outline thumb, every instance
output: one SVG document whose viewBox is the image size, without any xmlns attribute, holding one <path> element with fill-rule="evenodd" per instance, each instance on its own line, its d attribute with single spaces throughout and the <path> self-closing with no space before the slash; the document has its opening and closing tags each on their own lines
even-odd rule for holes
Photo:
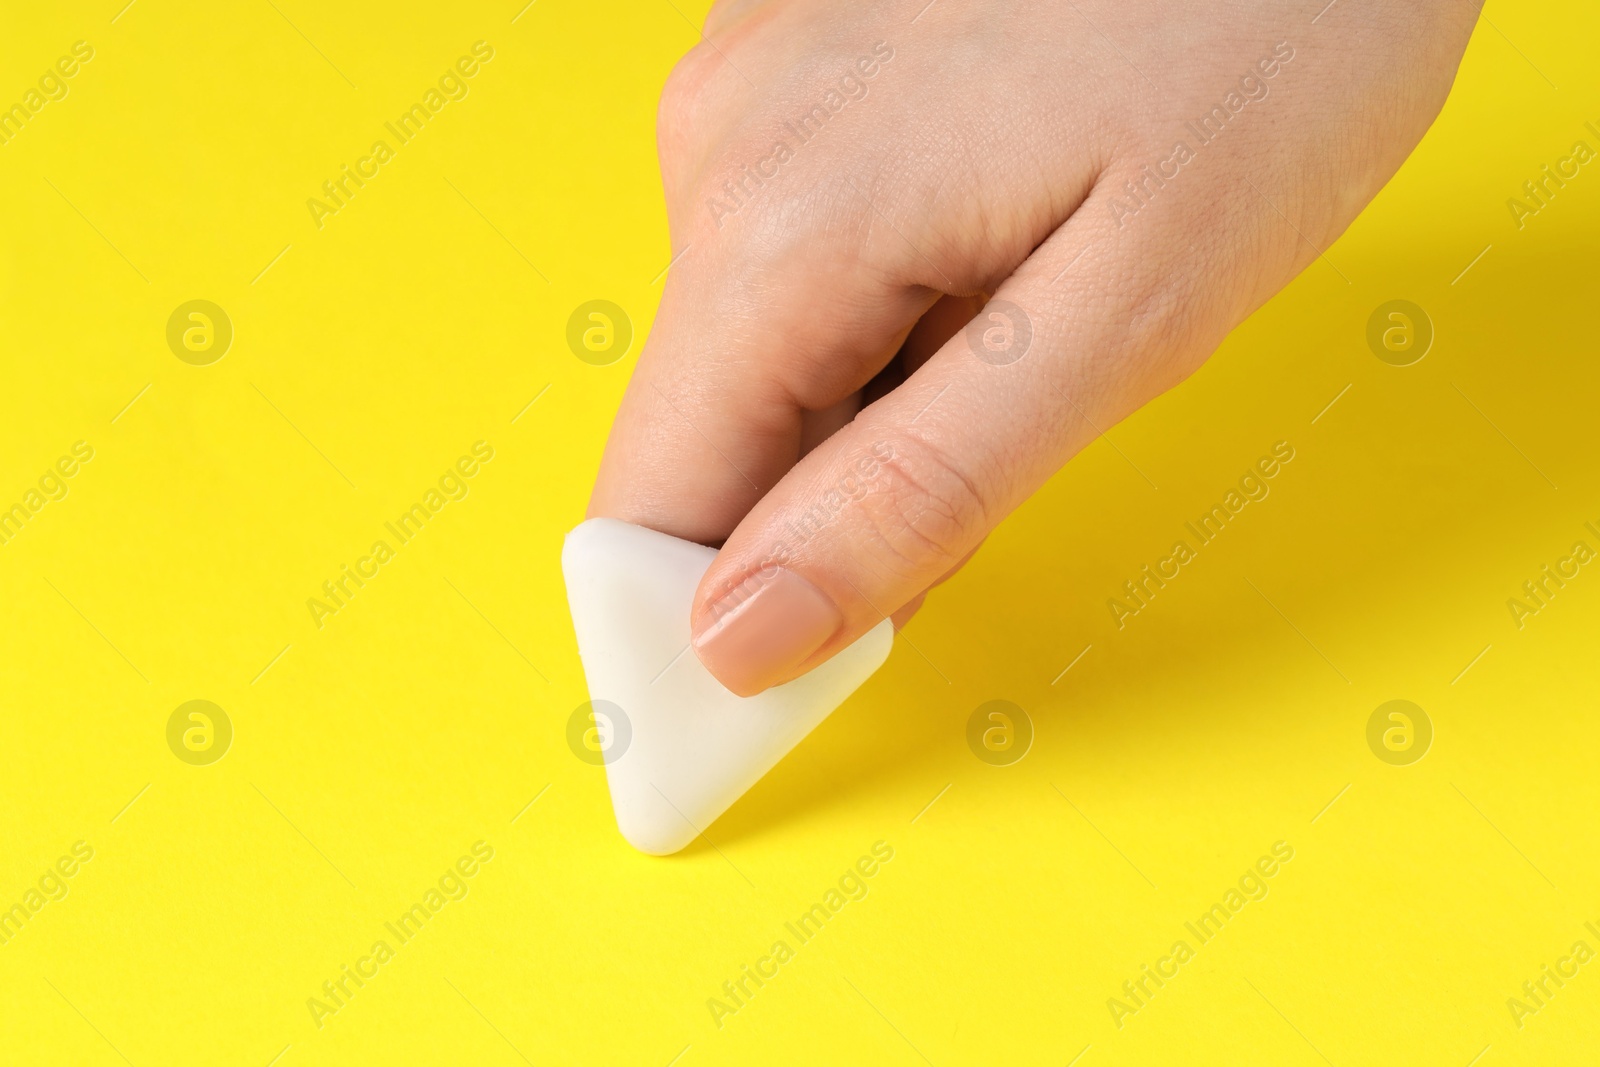
<svg viewBox="0 0 1600 1067">
<path fill-rule="evenodd" d="M 1150 226 L 1144 235 L 1112 235 L 1077 220 L 1105 218 L 1091 201 L 1035 251 L 970 323 L 899 387 L 870 406 L 787 472 L 737 526 L 701 582 L 691 612 L 695 653 L 724 686 L 747 696 L 804 674 L 916 599 L 963 562 L 991 530 L 1079 450 L 1147 400 L 1194 369 L 1226 331 L 1235 300 L 1188 301 L 1179 294 L 1193 290 L 1202 266 L 1179 263 L 1178 245 Z"/>
</svg>

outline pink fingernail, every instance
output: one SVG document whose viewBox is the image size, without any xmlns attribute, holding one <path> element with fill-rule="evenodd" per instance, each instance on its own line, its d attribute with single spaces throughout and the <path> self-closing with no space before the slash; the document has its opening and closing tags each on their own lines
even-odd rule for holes
<svg viewBox="0 0 1600 1067">
<path fill-rule="evenodd" d="M 725 687 L 740 696 L 752 696 L 789 678 L 797 667 L 833 636 L 845 622 L 842 614 L 828 596 L 802 576 L 781 567 L 752 575 L 718 602 L 711 610 L 712 622 L 693 639 L 698 658 Z"/>
</svg>

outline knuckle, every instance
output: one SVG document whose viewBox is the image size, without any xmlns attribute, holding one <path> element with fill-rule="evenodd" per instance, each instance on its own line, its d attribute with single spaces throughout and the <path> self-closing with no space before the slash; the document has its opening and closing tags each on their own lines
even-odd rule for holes
<svg viewBox="0 0 1600 1067">
<path fill-rule="evenodd" d="M 681 146 L 692 132 L 703 123 L 703 112 L 709 100 L 709 90 L 717 69 L 718 56 L 702 43 L 691 49 L 673 66 L 663 87 L 657 111 L 657 128 L 658 142 L 664 154 Z"/>
<path fill-rule="evenodd" d="M 949 456 L 938 447 L 916 437 L 902 436 L 888 443 L 873 489 L 862 498 L 862 512 L 867 532 L 879 550 L 876 555 L 907 577 L 923 578 L 943 573 L 958 563 L 987 530 L 987 507 L 973 482 Z"/>
<path fill-rule="evenodd" d="M 1205 231 L 1151 225 L 1132 235 L 1128 250 L 1102 264 L 1077 289 L 1045 302 L 1041 310 L 1040 334 L 1068 336 L 1082 355 L 1075 360 L 1076 372 L 1114 394 L 1150 396 L 1177 384 L 1200 366 L 1236 320 L 1247 314 L 1235 278 L 1249 266 L 1227 241 Z"/>
<path fill-rule="evenodd" d="M 1204 297 L 1198 285 L 1178 273 L 1174 273 L 1157 283 L 1152 281 L 1137 285 L 1124 307 L 1119 325 L 1137 351 L 1155 354 L 1169 353 L 1182 350 L 1192 331 L 1193 310 Z"/>
</svg>

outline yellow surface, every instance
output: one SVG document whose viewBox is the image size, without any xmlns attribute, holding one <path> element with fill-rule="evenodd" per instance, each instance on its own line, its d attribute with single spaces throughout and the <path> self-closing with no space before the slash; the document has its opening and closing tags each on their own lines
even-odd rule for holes
<svg viewBox="0 0 1600 1067">
<path fill-rule="evenodd" d="M 665 861 L 634 854 L 615 833 L 601 771 L 573 758 L 564 729 L 585 694 L 557 568 L 561 536 L 580 517 L 606 429 L 639 347 L 608 368 L 580 363 L 564 343 L 568 314 L 588 299 L 615 300 L 646 333 L 669 257 L 654 154 L 654 101 L 668 68 L 697 36 L 668 0 L 586 3 L 407 5 L 403 12 L 279 0 L 209 6 L 112 0 L 9 11 L 0 41 L 0 98 L 17 100 L 80 39 L 94 55 L 1 151 L 1 507 L 20 502 L 78 441 L 93 452 L 1 549 L 0 908 L 20 903 L 28 919 L 0 948 L 0 1062 L 22 1064 L 639 1063 L 1081 1063 L 1559 1064 L 1589 1062 L 1600 1017 L 1600 963 L 1590 962 L 1519 1026 L 1506 1002 L 1583 942 L 1600 951 L 1596 671 L 1600 574 L 1589 564 L 1519 629 L 1506 602 L 1580 541 L 1600 549 L 1595 292 L 1600 176 L 1591 165 L 1519 230 L 1505 202 L 1600 123 L 1592 4 L 1491 5 L 1444 116 L 1400 175 L 1337 246 L 1232 337 L 1207 369 L 1073 461 L 906 630 L 886 667 L 687 853 Z M 1106 604 L 1280 440 L 1295 450 L 1270 487 L 1119 631 Z M 315 223 L 305 204 L 481 39 L 494 58 L 339 211 Z M 479 441 L 493 450 L 453 499 L 319 627 L 307 605 Z M 1386 366 L 1364 340 L 1368 315 L 1393 297 L 1425 307 L 1438 337 L 1415 366 Z M 992 698 L 1025 708 L 1037 737 L 1021 763 L 993 768 L 967 749 L 968 716 Z M 1420 763 L 1389 766 L 1367 748 L 1367 719 L 1392 698 L 1424 708 L 1435 737 Z M 167 347 L 168 316 L 194 298 L 225 308 L 235 336 L 220 362 L 190 366 Z M 220 762 L 189 766 L 168 746 L 168 718 L 191 699 L 223 708 L 235 735 Z M 1279 842 L 1294 852 L 1208 944 L 1185 930 Z M 785 930 L 880 841 L 893 854 L 807 944 Z M 1119 1028 L 1107 1003 L 1182 939 L 1194 955 Z M 737 1011 L 716 1020 L 707 1004 L 782 939 L 794 953 Z M 319 1021 L 307 1001 L 358 963 L 376 976 Z M 386 928 L 444 880 L 437 914 L 406 944 Z"/>
</svg>

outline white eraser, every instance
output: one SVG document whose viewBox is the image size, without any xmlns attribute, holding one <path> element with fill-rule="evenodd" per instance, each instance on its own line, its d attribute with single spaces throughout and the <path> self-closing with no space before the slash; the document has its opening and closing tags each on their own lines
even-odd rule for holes
<svg viewBox="0 0 1600 1067">
<path fill-rule="evenodd" d="M 717 554 L 713 549 L 615 519 L 597 518 L 582 523 L 566 536 L 562 561 L 571 613 L 591 701 L 611 717 L 605 767 L 619 831 L 637 850 L 656 855 L 672 854 L 687 846 L 882 665 L 892 646 L 893 630 L 888 619 L 807 675 L 748 698 L 731 693 L 701 664 L 691 647 L 690 607 L 700 580 Z"/>
</svg>

